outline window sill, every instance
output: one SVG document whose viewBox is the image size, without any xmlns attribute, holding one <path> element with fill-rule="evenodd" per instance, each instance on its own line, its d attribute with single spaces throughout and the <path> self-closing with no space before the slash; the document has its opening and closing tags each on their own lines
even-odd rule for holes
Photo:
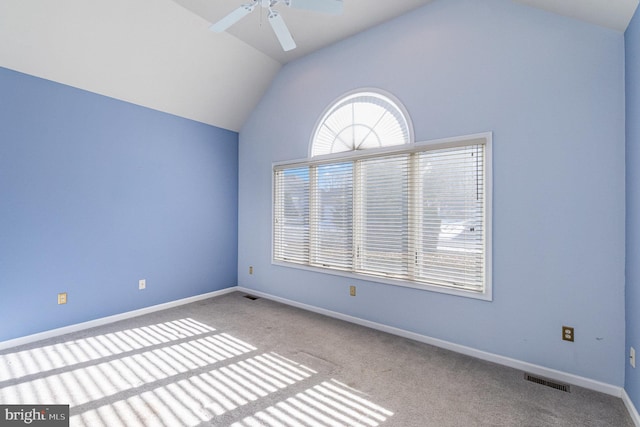
<svg viewBox="0 0 640 427">
<path fill-rule="evenodd" d="M 481 300 L 486 301 L 492 301 L 492 296 L 491 287 L 487 286 L 484 292 L 469 290 L 459 289 L 443 286 L 427 284 L 377 276 L 361 274 L 350 272 L 310 266 L 301 264 L 272 260 L 272 265 L 281 267 L 298 269 L 318 273 L 339 276 L 355 280 L 374 282 L 389 285 L 409 288 L 461 297 Z"/>
</svg>

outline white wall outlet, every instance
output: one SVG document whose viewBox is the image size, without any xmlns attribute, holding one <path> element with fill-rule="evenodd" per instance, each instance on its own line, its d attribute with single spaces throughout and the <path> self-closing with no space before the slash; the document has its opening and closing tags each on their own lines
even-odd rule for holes
<svg viewBox="0 0 640 427">
<path fill-rule="evenodd" d="M 139 280 L 139 290 L 142 290 L 146 288 L 146 279 L 143 279 Z"/>
<path fill-rule="evenodd" d="M 636 360 L 635 351 L 634 347 L 631 347 L 630 350 L 630 364 L 634 369 L 636 366 Z"/>
</svg>

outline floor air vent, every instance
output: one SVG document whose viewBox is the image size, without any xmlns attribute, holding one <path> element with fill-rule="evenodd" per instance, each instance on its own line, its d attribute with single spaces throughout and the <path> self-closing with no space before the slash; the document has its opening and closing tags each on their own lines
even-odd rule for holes
<svg viewBox="0 0 640 427">
<path fill-rule="evenodd" d="M 524 378 L 528 381 L 532 382 L 546 386 L 565 392 L 570 392 L 570 385 L 561 383 L 555 381 L 540 377 L 527 373 L 525 373 Z"/>
<path fill-rule="evenodd" d="M 243 297 L 251 300 L 255 300 L 259 299 L 259 297 L 251 295 L 246 295 Z"/>
</svg>

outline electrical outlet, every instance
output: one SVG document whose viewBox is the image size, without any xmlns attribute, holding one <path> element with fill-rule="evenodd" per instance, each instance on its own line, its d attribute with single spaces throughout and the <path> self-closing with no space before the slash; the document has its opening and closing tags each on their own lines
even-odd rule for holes
<svg viewBox="0 0 640 427">
<path fill-rule="evenodd" d="M 636 360 L 635 351 L 634 347 L 631 347 L 630 350 L 630 364 L 634 369 L 636 366 Z"/>
<path fill-rule="evenodd" d="M 350 292 L 350 296 L 356 296 L 356 286 L 353 286 L 353 285 L 349 287 Z"/>
<path fill-rule="evenodd" d="M 147 289 L 146 288 L 146 279 L 143 279 L 139 280 L 139 290 Z"/>
<path fill-rule="evenodd" d="M 249 266 L 249 274 L 252 275 L 253 273 L 253 266 Z"/>
<path fill-rule="evenodd" d="M 562 339 L 566 341 L 574 342 L 574 327 L 562 326 Z"/>
<path fill-rule="evenodd" d="M 66 304 L 67 302 L 67 293 L 65 292 L 63 293 L 59 293 L 58 296 L 58 304 Z"/>
</svg>

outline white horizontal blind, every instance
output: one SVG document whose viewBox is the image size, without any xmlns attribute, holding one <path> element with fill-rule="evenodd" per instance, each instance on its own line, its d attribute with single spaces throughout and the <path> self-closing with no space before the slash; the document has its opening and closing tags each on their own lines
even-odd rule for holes
<svg viewBox="0 0 640 427">
<path fill-rule="evenodd" d="M 351 270 L 353 265 L 353 162 L 331 164 L 311 167 L 312 174 L 311 199 L 312 210 L 310 219 L 311 229 L 311 264 L 322 267 Z"/>
<path fill-rule="evenodd" d="M 484 265 L 484 145 L 472 145 L 470 146 L 450 148 L 418 153 L 418 172 L 415 176 L 415 188 L 419 189 L 417 196 L 418 203 L 417 226 L 416 280 L 440 285 L 481 290 L 483 285 Z"/>
<path fill-rule="evenodd" d="M 309 167 L 290 168 L 275 170 L 274 209 L 274 258 L 281 260 L 291 262 L 307 264 L 309 260 Z"/>
<path fill-rule="evenodd" d="M 378 154 L 351 156 L 350 160 L 299 163 L 291 166 L 282 165 L 274 167 L 274 259 L 330 269 L 472 291 L 485 290 L 486 249 L 485 228 L 486 215 L 485 208 L 485 145 L 476 138 L 467 145 L 460 143 L 448 147 L 415 146 Z"/>
<path fill-rule="evenodd" d="M 409 196 L 408 192 L 409 154 L 403 154 L 398 156 L 388 156 L 358 161 L 357 178 L 359 193 L 355 199 L 357 215 L 355 220 L 358 239 L 356 249 L 357 271 L 362 273 L 401 278 L 408 278 L 409 241 L 408 224 L 409 208 L 408 204 Z"/>
</svg>

